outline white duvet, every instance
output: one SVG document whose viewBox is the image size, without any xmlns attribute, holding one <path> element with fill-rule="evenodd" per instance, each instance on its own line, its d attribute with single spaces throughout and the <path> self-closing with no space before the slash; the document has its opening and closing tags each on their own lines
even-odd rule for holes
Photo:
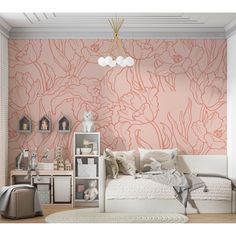
<svg viewBox="0 0 236 236">
<path fill-rule="evenodd" d="M 106 186 L 106 199 L 175 199 L 175 193 L 172 187 L 158 183 L 150 179 L 146 179 L 140 178 L 135 180 L 133 176 L 119 175 L 119 179 L 107 179 Z M 205 183 L 209 192 L 203 192 L 203 188 L 200 188 L 191 192 L 190 195 L 191 199 L 198 200 L 202 199 L 203 200 L 224 200 L 231 201 L 231 183 L 228 179 L 213 177 L 200 177 Z"/>
</svg>

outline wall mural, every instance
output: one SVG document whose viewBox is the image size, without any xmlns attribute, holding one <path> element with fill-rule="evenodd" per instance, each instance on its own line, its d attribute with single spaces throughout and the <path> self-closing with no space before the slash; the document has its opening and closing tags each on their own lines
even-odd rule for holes
<svg viewBox="0 0 236 236">
<path fill-rule="evenodd" d="M 105 56 L 111 44 L 111 40 L 9 40 L 9 164 L 12 169 L 15 164 L 15 157 L 21 147 L 33 148 L 37 146 L 39 157 L 47 147 L 51 152 L 51 160 L 56 145 L 63 145 L 67 151 L 68 156 L 72 158 L 73 132 L 82 130 L 83 112 L 90 109 L 93 113 L 97 130 L 101 132 L 102 148 L 107 147 L 118 150 L 136 149 L 140 147 L 147 148 L 168 148 L 177 147 L 182 153 L 191 154 L 226 154 L 226 40 L 123 40 L 125 51 L 135 59 L 135 64 L 132 68 L 110 67 L 103 68 L 97 65 L 98 57 Z M 17 129 L 18 121 L 22 114 L 32 118 L 32 134 L 19 133 Z M 40 133 L 37 126 L 39 119 L 45 115 L 52 121 L 52 133 Z M 57 122 L 65 114 L 71 121 L 71 133 L 67 134 L 58 132 Z"/>
</svg>

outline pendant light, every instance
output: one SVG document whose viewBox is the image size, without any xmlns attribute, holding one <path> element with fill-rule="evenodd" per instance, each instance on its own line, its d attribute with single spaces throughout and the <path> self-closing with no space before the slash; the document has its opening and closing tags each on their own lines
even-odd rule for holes
<svg viewBox="0 0 236 236">
<path fill-rule="evenodd" d="M 111 47 L 109 51 L 109 55 L 108 55 L 104 57 L 99 57 L 98 60 L 98 64 L 103 67 L 107 66 L 112 67 L 119 66 L 124 67 L 129 66 L 127 67 L 132 67 L 134 64 L 134 60 L 132 57 L 128 56 L 126 58 L 125 54 L 126 55 L 124 50 L 123 45 L 120 39 L 119 38 L 119 32 L 124 22 L 124 19 L 120 19 L 116 18 L 114 19 L 108 20 L 113 30 L 114 34 L 114 36 L 112 42 Z M 118 49 L 120 54 L 118 56 L 114 57 L 115 45 Z"/>
</svg>

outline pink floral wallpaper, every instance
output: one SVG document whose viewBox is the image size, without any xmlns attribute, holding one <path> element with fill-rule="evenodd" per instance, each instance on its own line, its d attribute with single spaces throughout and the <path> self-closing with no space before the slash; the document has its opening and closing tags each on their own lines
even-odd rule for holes
<svg viewBox="0 0 236 236">
<path fill-rule="evenodd" d="M 135 59 L 135 64 L 132 68 L 110 67 L 103 68 L 97 65 L 97 59 L 101 56 L 106 56 L 112 40 L 9 40 L 9 164 L 12 169 L 15 164 L 15 157 L 21 147 L 37 147 L 39 157 L 46 148 L 50 149 L 51 159 L 53 158 L 55 145 L 63 145 L 68 156 L 72 157 L 73 132 L 81 130 L 84 110 L 92 110 L 97 130 L 101 132 L 102 148 L 107 147 L 118 150 L 143 148 L 166 148 L 177 147 L 182 153 L 191 154 L 226 154 L 226 40 L 123 40 L 125 51 Z M 23 134 L 18 132 L 18 119 L 23 115 L 28 115 L 32 120 L 33 129 L 31 134 Z M 65 114 L 71 119 L 72 129 L 70 134 L 62 134 L 57 131 L 57 120 Z M 51 133 L 45 134 L 38 132 L 37 125 L 40 118 L 46 114 L 52 121 L 53 128 Z"/>
</svg>

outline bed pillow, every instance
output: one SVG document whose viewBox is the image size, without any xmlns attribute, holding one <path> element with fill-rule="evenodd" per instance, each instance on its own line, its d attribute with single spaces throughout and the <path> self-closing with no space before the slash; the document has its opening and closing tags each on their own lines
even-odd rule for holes
<svg viewBox="0 0 236 236">
<path fill-rule="evenodd" d="M 107 176 L 112 177 L 110 178 L 116 179 L 118 177 L 119 169 L 116 159 L 113 154 L 109 149 L 107 149 L 104 151 L 104 155 L 106 170 Z"/>
<path fill-rule="evenodd" d="M 140 156 L 140 168 L 142 172 L 144 170 L 144 166 L 151 163 L 153 160 L 154 159 L 158 162 L 160 163 L 160 169 L 164 170 L 176 168 L 176 163 L 177 149 L 143 149 L 139 148 Z"/>
<path fill-rule="evenodd" d="M 113 154 L 118 164 L 120 174 L 121 173 L 127 175 L 135 175 L 136 171 L 135 160 L 135 151 L 112 151 Z"/>
</svg>

